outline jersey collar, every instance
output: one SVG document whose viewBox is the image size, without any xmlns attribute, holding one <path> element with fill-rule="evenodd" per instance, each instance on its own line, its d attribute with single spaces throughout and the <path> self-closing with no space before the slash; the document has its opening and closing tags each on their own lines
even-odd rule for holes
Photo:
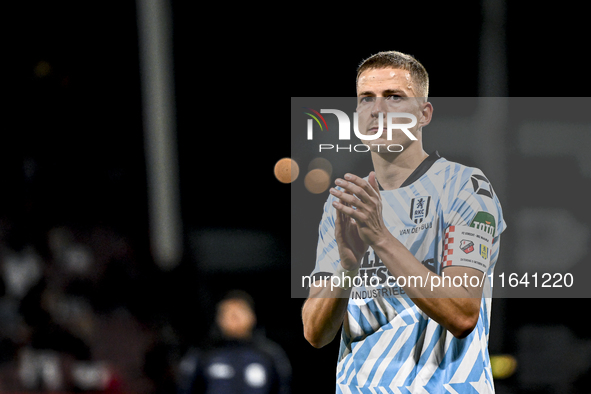
<svg viewBox="0 0 591 394">
<path fill-rule="evenodd" d="M 403 183 L 400 187 L 401 188 L 411 185 L 413 183 L 426 173 L 437 160 L 441 158 L 441 157 L 437 150 L 435 150 L 424 160 L 421 163 L 411 174 Z M 379 190 L 383 191 L 384 190 L 378 182 Z"/>
</svg>

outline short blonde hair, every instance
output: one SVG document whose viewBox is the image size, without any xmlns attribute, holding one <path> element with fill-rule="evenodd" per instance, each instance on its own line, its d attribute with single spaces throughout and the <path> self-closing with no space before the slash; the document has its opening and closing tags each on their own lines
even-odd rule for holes
<svg viewBox="0 0 591 394">
<path fill-rule="evenodd" d="M 384 51 L 373 55 L 362 61 L 358 67 L 357 71 L 356 86 L 357 86 L 360 74 L 366 71 L 372 69 L 392 68 L 404 70 L 410 72 L 411 77 L 417 89 L 417 93 L 422 97 L 428 98 L 429 86 L 429 79 L 428 74 L 423 65 L 412 56 L 410 55 L 395 51 Z"/>
</svg>

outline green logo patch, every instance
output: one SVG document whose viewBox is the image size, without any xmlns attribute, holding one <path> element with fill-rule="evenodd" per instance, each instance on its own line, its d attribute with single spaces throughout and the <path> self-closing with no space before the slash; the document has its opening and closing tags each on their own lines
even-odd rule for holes
<svg viewBox="0 0 591 394">
<path fill-rule="evenodd" d="M 472 227 L 484 231 L 489 234 L 494 238 L 496 231 L 496 224 L 495 219 L 493 215 L 487 212 L 479 211 L 475 216 L 470 225 Z"/>
</svg>

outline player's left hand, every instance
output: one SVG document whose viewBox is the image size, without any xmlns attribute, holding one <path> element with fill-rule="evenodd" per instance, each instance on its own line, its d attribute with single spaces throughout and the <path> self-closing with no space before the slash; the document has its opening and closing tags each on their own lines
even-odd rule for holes
<svg viewBox="0 0 591 394">
<path fill-rule="evenodd" d="M 359 235 L 363 242 L 371 246 L 382 240 L 385 236 L 390 234 L 384 223 L 382 215 L 382 205 L 381 196 L 379 192 L 379 187 L 375 178 L 375 172 L 371 171 L 367 181 L 353 174 L 346 174 L 344 179 L 337 178 L 334 183 L 345 190 L 341 191 L 335 188 L 330 188 L 330 193 L 349 205 L 346 205 L 337 200 L 333 202 L 333 206 L 340 212 L 355 220 L 357 224 Z"/>
</svg>

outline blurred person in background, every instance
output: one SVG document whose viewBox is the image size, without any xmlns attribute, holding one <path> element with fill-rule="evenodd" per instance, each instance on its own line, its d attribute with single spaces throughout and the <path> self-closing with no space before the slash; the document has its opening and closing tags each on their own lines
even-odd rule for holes
<svg viewBox="0 0 591 394">
<path fill-rule="evenodd" d="M 123 298 L 130 291 L 132 280 L 119 270 L 112 270 L 109 266 L 133 266 L 134 261 L 129 257 L 132 253 L 124 238 L 108 230 L 99 231 L 94 226 L 55 226 L 39 233 L 28 232 L 0 218 L 0 353 L 0 392 L 50 391 L 118 393 L 132 389 L 136 392 L 148 393 L 155 385 L 142 371 L 142 363 L 156 334 L 140 322 L 127 308 L 129 298 Z"/>
<path fill-rule="evenodd" d="M 283 350 L 256 330 L 257 322 L 253 298 L 246 292 L 239 290 L 232 290 L 216 305 L 215 332 L 212 336 L 213 341 L 211 350 L 202 352 L 191 350 L 181 362 L 181 375 L 179 381 L 179 394 L 187 394 L 204 393 L 208 394 L 227 393 L 270 393 L 285 394 L 290 392 L 291 380 L 291 365 Z"/>
</svg>

